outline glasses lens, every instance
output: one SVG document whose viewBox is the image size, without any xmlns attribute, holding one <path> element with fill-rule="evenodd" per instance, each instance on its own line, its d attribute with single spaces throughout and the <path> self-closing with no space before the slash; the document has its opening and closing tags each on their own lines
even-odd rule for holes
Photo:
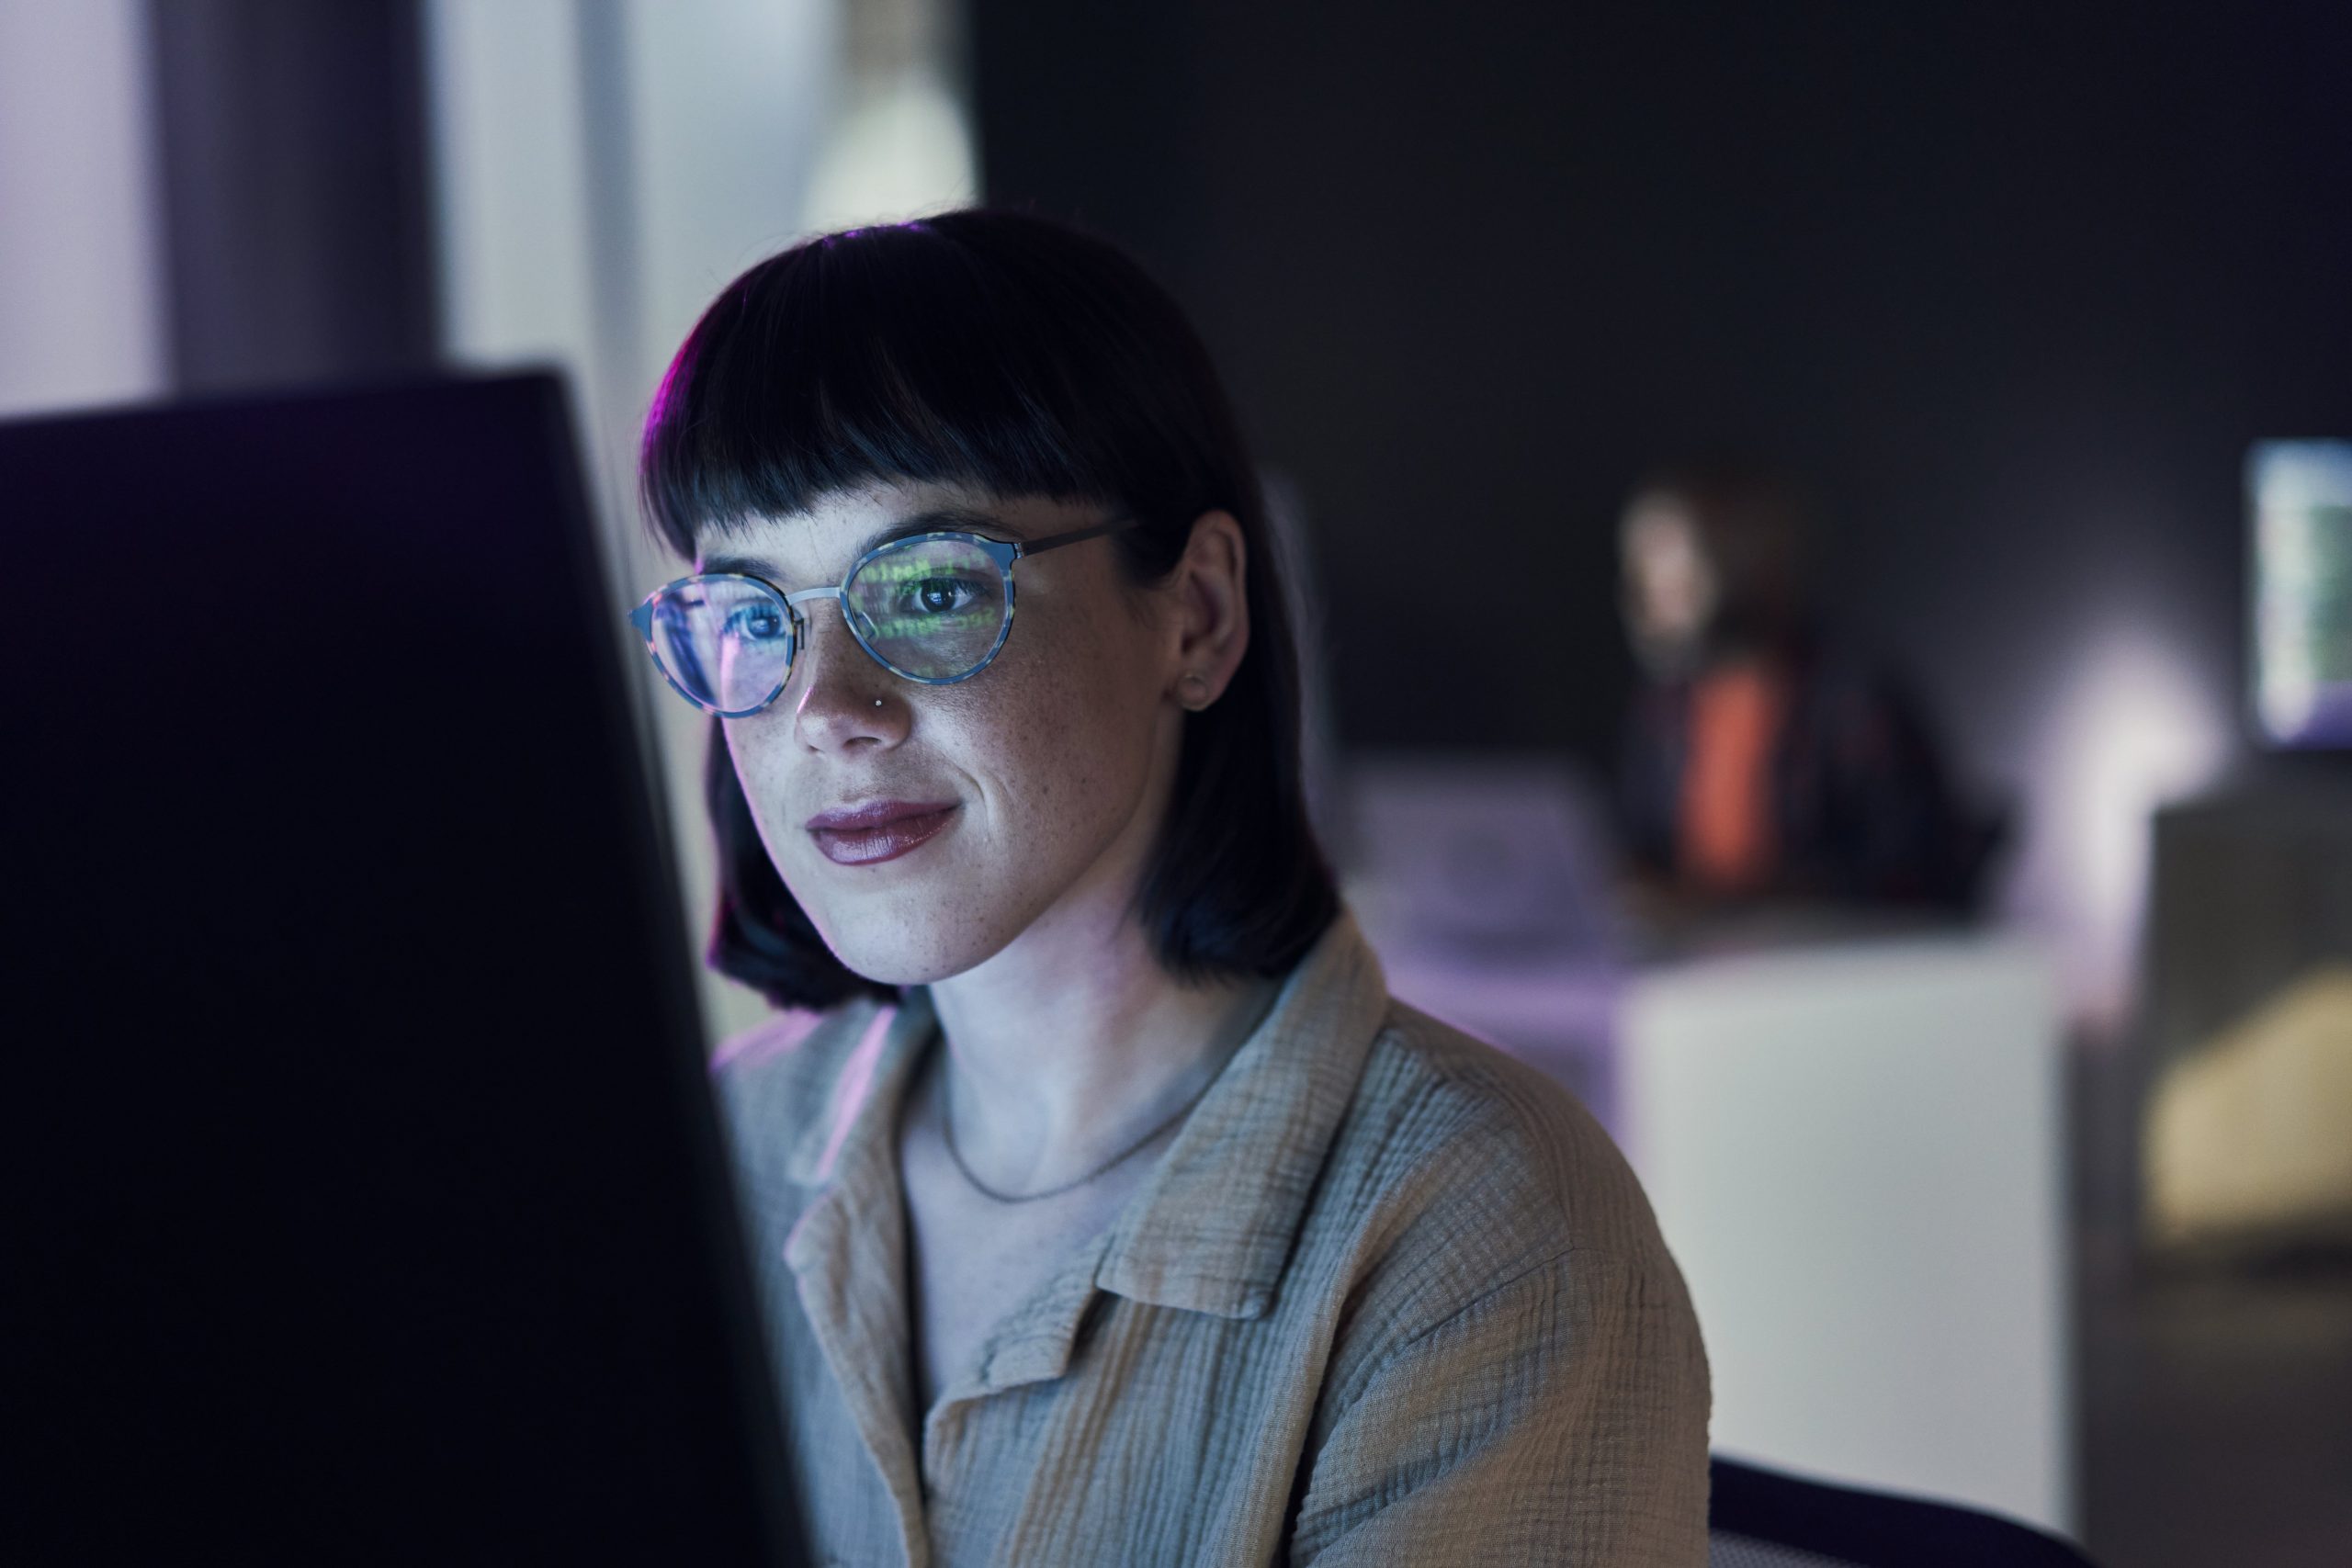
<svg viewBox="0 0 2352 1568">
<path fill-rule="evenodd" d="M 695 700 L 724 715 L 753 711 L 767 702 L 786 680 L 795 650 L 789 610 L 778 593 L 756 581 L 725 576 L 688 579 L 657 600 L 652 619 L 654 649 L 673 681 Z"/>
<path fill-rule="evenodd" d="M 886 548 L 868 559 L 850 580 L 844 604 L 853 630 L 875 655 L 898 671 L 924 680 L 951 680 L 969 673 L 987 660 L 1003 637 L 1009 607 L 1006 580 L 991 556 L 968 540 L 915 539 Z"/>
</svg>

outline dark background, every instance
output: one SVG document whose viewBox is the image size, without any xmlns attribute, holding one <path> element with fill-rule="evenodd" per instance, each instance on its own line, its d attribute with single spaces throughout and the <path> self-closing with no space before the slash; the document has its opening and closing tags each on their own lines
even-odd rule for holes
<svg viewBox="0 0 2352 1568">
<path fill-rule="evenodd" d="M 1475 0 L 1277 6 L 1237 0 L 970 0 L 965 28 L 988 199 L 1077 219 L 1130 245 L 1176 291 L 1206 335 L 1267 464 L 1299 485 L 1329 614 L 1340 739 L 1351 745 L 1560 746 L 1599 763 L 1612 751 L 1630 667 L 1616 615 L 1614 523 L 1628 487 L 1660 463 L 1722 455 L 1777 464 L 1812 489 L 1823 515 L 1822 589 L 1850 632 L 1917 681 L 1977 782 L 2006 794 L 2053 681 L 2118 623 L 2164 644 L 2231 713 L 2243 681 L 2243 459 L 2256 438 L 2352 434 L 2352 117 L 2345 111 L 2352 11 L 2339 4 L 2172 4 L 1579 6 Z M 177 379 L 192 389 L 414 368 L 435 342 L 415 0 L 349 0 L 324 16 L 275 0 L 154 5 Z"/>
<path fill-rule="evenodd" d="M 1339 725 L 1350 744 L 1563 745 L 1599 761 L 1612 749 L 1628 665 L 1615 614 L 1614 521 L 1627 488 L 1649 467 L 1697 453 L 1778 462 L 1813 488 L 1825 513 L 1824 584 L 1851 631 L 1916 678 L 1977 771 L 2006 772 L 2051 681 L 2109 622 L 2140 624 L 2230 705 L 2242 683 L 2243 459 L 2256 437 L 2352 433 L 2352 116 L 2346 113 L 2352 16 L 2344 6 L 2094 4 L 1594 7 L 1473 0 L 1329 6 L 975 0 L 973 71 L 989 197 L 1082 219 L 1138 250 L 1196 314 L 1269 463 L 1302 485 L 1334 623 Z"/>
</svg>

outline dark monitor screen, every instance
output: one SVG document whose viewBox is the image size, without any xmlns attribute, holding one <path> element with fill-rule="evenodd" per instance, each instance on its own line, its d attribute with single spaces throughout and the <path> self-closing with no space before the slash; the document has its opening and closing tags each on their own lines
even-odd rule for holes
<svg viewBox="0 0 2352 1568">
<path fill-rule="evenodd" d="M 704 1067 L 686 942 L 557 381 L 520 377 L 128 412 L 0 426 L 8 699 L 5 811 L 7 1257 L 0 1295 L 10 1449 L 0 1560 L 40 1561 L 779 1562 L 794 1560 L 780 1447 Z"/>
</svg>

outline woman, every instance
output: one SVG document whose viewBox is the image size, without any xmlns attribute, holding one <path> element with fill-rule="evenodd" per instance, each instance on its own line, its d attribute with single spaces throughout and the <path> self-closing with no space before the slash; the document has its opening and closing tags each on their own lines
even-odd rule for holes
<svg viewBox="0 0 2352 1568">
<path fill-rule="evenodd" d="M 854 1563 L 1701 1562 L 1704 1554 L 1706 1372 L 1690 1305 L 1636 1185 L 1596 1124 L 1546 1080 L 1387 998 L 1377 964 L 1338 901 L 1301 801 L 1296 660 L 1256 482 L 1207 358 L 1170 299 L 1111 247 L 1028 216 L 966 212 L 815 240 L 754 266 L 722 292 L 677 355 L 648 423 L 642 480 L 651 519 L 696 574 L 653 594 L 634 617 L 673 685 L 718 718 L 707 785 L 725 869 L 713 961 L 800 1014 L 729 1044 L 718 1066 L 806 1518 L 823 1555 Z"/>
</svg>

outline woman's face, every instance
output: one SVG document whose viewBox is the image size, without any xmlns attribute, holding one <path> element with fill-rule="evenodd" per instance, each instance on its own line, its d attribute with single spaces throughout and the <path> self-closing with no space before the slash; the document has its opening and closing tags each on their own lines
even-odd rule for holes
<svg viewBox="0 0 2352 1568">
<path fill-rule="evenodd" d="M 966 972 L 1040 924 L 1097 929 L 1125 915 L 1171 789 L 1182 714 L 1173 699 L 1181 676 L 1204 663 L 1187 641 L 1182 587 L 1131 587 L 1107 537 L 1071 545 L 1017 563 L 1017 619 L 990 665 L 957 684 L 927 686 L 892 675 L 854 641 L 834 602 L 807 604 L 808 633 L 780 696 L 765 710 L 724 725 L 737 774 L 773 863 L 828 944 L 854 972 L 891 984 L 922 984 Z M 1003 501 L 956 486 L 881 483 L 826 498 L 804 513 L 753 522 L 702 539 L 702 570 L 748 570 L 787 591 L 836 583 L 877 536 L 944 507 L 985 515 L 935 523 L 1009 539 L 1043 537 L 1107 521 L 1107 508 L 1030 498 Z M 884 829 L 840 817 L 921 809 Z M 1217 691 L 1229 671 L 1211 670 Z"/>
</svg>

